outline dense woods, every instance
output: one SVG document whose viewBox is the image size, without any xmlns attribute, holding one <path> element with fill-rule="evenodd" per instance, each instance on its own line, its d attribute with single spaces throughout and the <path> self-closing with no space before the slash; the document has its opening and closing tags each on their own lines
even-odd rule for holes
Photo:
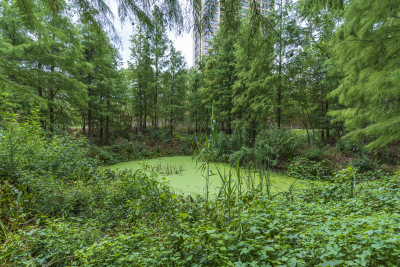
<svg viewBox="0 0 400 267">
<path fill-rule="evenodd" d="M 270 0 L 268 12 L 262 12 L 258 1 L 248 1 L 249 9 L 243 13 L 240 0 L 221 1 L 221 20 L 210 50 L 195 67 L 188 68 L 182 53 L 175 48 L 167 33 L 173 29 L 179 32 L 189 27 L 201 34 L 209 27 L 210 12 L 199 21 L 191 19 L 201 14 L 201 0 L 189 1 L 188 8 L 176 1 L 117 1 L 118 18 L 133 25 L 130 42 L 130 57 L 126 65 L 121 57 L 110 5 L 102 0 L 91 1 L 6 0 L 0 2 L 0 266 L 291 266 L 400 266 L 400 230 L 399 226 L 400 182 L 398 171 L 400 128 L 400 4 L 393 0 L 351 0 L 347 1 L 315 0 Z M 194 196 L 175 191 L 153 166 L 144 164 L 143 169 L 112 171 L 103 166 L 123 161 L 161 157 L 168 155 L 192 155 L 204 179 L 205 193 Z M 272 171 L 295 178 L 295 182 L 276 192 L 271 181 Z M 211 177 L 217 177 L 222 182 L 215 200 L 208 196 Z M 217 163 L 228 163 L 228 170 L 211 171 L 210 166 Z"/>
<path fill-rule="evenodd" d="M 188 71 L 182 56 L 166 37 L 171 18 L 162 12 L 162 8 L 154 7 L 151 13 L 139 13 L 150 22 L 137 23 L 132 34 L 129 66 L 124 68 L 117 50 L 111 41 L 99 22 L 75 16 L 81 7 L 60 1 L 53 3 L 39 1 L 27 11 L 17 1 L 2 1 L 1 33 L 1 88 L 18 107 L 18 112 L 27 114 L 39 106 L 43 129 L 60 132 L 74 128 L 98 144 L 110 144 L 119 136 L 128 137 L 130 133 L 148 129 L 169 128 L 171 133 L 178 126 L 190 132 L 207 129 L 212 108 L 219 127 L 227 134 L 243 126 L 253 138 L 261 130 L 273 127 L 306 129 L 310 142 L 334 142 L 344 136 L 371 149 L 386 147 L 398 143 L 396 123 L 397 76 L 398 8 L 392 0 L 378 5 L 373 1 L 356 1 L 343 4 L 303 1 L 295 2 L 285 0 L 272 2 L 268 14 L 259 14 L 257 2 L 251 2 L 249 10 L 243 18 L 239 1 L 231 1 L 228 12 L 222 13 L 220 29 L 213 43 L 213 50 L 199 65 Z"/>
</svg>

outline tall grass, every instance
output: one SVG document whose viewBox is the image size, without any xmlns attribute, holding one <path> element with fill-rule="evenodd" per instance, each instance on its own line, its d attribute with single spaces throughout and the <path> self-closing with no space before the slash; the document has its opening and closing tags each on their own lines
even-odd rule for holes
<svg viewBox="0 0 400 267">
<path fill-rule="evenodd" d="M 210 164 L 213 164 L 221 183 L 218 195 L 216 200 L 217 204 L 221 203 L 230 220 L 234 215 L 233 210 L 240 212 L 240 208 L 234 210 L 234 206 L 242 201 L 243 197 L 253 199 L 259 197 L 265 197 L 272 199 L 275 195 L 272 194 L 272 188 L 270 168 L 271 164 L 268 159 L 264 159 L 263 162 L 256 162 L 255 167 L 251 169 L 241 169 L 239 159 L 227 169 L 222 169 L 215 161 L 216 146 L 215 141 L 218 134 L 215 121 L 213 114 L 210 119 L 210 134 L 203 134 L 195 141 L 193 157 L 196 162 L 200 163 L 198 170 L 202 172 L 205 179 L 205 202 L 209 203 L 210 176 L 214 175 L 210 170 Z M 284 193 L 287 195 L 291 195 L 294 189 L 294 184 L 292 184 L 287 192 Z"/>
</svg>

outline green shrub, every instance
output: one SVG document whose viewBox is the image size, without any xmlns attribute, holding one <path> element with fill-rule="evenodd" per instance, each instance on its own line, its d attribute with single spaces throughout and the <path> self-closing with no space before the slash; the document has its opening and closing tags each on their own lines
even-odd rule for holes
<svg viewBox="0 0 400 267">
<path fill-rule="evenodd" d="M 214 142 L 215 149 L 214 154 L 214 158 L 215 160 L 220 162 L 224 162 L 228 161 L 229 157 L 229 156 L 232 152 L 232 145 L 231 141 L 230 136 L 226 134 L 223 132 L 219 132 L 215 141 Z"/>
<path fill-rule="evenodd" d="M 291 160 L 294 156 L 296 152 L 297 147 L 297 143 L 294 135 L 292 135 L 290 131 L 281 129 L 276 127 L 269 130 L 264 130 L 259 133 L 256 138 L 254 148 L 255 157 L 257 161 L 257 164 L 261 164 L 265 166 L 268 166 L 276 168 L 283 168 L 283 163 Z"/>
<path fill-rule="evenodd" d="M 324 159 L 325 157 L 325 156 L 322 149 L 314 145 L 309 149 L 305 150 L 302 154 L 302 156 L 312 161 L 320 161 Z"/>
<path fill-rule="evenodd" d="M 315 184 L 289 200 L 285 197 L 270 199 L 261 197 L 241 202 L 234 206 L 236 216 L 230 218 L 223 212 L 224 204 L 216 202 L 205 203 L 199 199 L 177 197 L 166 192 L 151 177 L 143 178 L 145 173 L 119 173 L 109 172 L 99 173 L 91 184 L 83 183 L 72 185 L 70 193 L 78 191 L 83 195 L 91 195 L 91 201 L 99 202 L 77 217 L 51 218 L 38 218 L 29 225 L 9 235 L 6 242 L 0 244 L 0 264 L 21 266 L 32 265 L 105 266 L 233 266 L 238 265 L 253 266 L 270 265 L 331 266 L 335 265 L 358 266 L 398 266 L 400 262 L 399 209 L 400 203 L 399 176 L 370 182 L 364 185 L 359 181 L 352 194 L 350 189 L 357 171 L 353 168 L 349 168 L 337 173 L 333 182 Z M 89 218 L 87 214 L 91 210 L 96 211 Z M 111 192 L 102 189 L 109 188 Z"/>
<path fill-rule="evenodd" d="M 325 161 L 314 161 L 307 158 L 299 157 L 295 157 L 291 162 L 288 167 L 288 174 L 293 177 L 301 179 L 314 180 L 329 180 L 332 176 L 329 167 L 328 163 Z"/>
<path fill-rule="evenodd" d="M 88 246 L 99 240 L 102 234 L 99 226 L 96 222 L 90 221 L 84 223 L 67 221 L 62 219 L 44 218 L 40 224 L 31 226 L 15 234 L 10 235 L 8 242 L 12 243 L 12 247 L 7 245 L 4 249 L 4 255 L 7 255 L 12 265 L 21 266 L 44 266 L 53 264 L 57 266 L 64 265 L 70 265 L 73 259 L 73 253 L 83 247 Z M 0 263 L 3 261 L 0 256 Z"/>
<path fill-rule="evenodd" d="M 364 151 L 364 150 L 363 146 L 359 143 L 347 139 L 343 139 L 343 138 L 339 140 L 338 141 L 336 144 L 337 149 L 344 154 L 348 155 L 352 155 L 360 153 Z"/>
<path fill-rule="evenodd" d="M 372 171 L 378 168 L 378 164 L 365 154 L 359 157 L 358 157 L 351 161 L 350 165 L 357 169 L 360 172 Z"/>
<path fill-rule="evenodd" d="M 229 163 L 232 167 L 233 166 L 238 162 L 239 162 L 241 166 L 254 167 L 255 157 L 254 153 L 254 149 L 243 145 L 240 149 L 240 150 L 233 152 L 229 157 Z"/>
<path fill-rule="evenodd" d="M 55 135 L 47 137 L 45 131 L 40 127 L 38 115 L 34 115 L 23 120 L 15 114 L 7 113 L 2 113 L 2 136 L 0 140 L 0 181 L 6 178 L 13 183 L 22 183 L 26 182 L 34 176 L 50 176 L 57 179 L 62 180 L 70 179 L 75 171 L 87 166 L 94 166 L 98 163 L 88 157 L 88 149 L 87 142 L 83 139 L 74 139 L 69 136 L 61 136 Z"/>
<path fill-rule="evenodd" d="M 250 138 L 248 132 L 248 131 L 245 127 L 242 127 L 238 128 L 234 128 L 234 129 L 230 137 L 231 137 L 232 150 L 236 151 L 240 150 L 242 146 L 250 146 Z"/>
</svg>

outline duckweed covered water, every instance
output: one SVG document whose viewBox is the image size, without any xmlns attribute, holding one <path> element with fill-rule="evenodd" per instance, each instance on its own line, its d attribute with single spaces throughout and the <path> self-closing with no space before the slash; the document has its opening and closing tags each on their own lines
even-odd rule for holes
<svg viewBox="0 0 400 267">
<path fill-rule="evenodd" d="M 200 163 L 193 160 L 191 156 L 175 156 L 171 157 L 166 157 L 144 160 L 123 162 L 106 167 L 113 170 L 134 169 L 142 168 L 144 163 L 146 163 L 153 167 L 153 170 L 160 174 L 161 179 L 165 178 L 173 189 L 178 193 L 197 195 L 197 194 L 204 195 L 205 191 L 205 177 L 206 173 L 199 169 L 200 167 Z M 276 193 L 286 191 L 294 184 L 295 188 L 300 188 L 304 187 L 303 181 L 277 173 L 270 172 L 270 178 L 272 186 L 271 191 L 272 193 Z M 219 191 L 221 186 L 221 180 L 217 168 L 219 169 L 222 174 L 226 173 L 231 169 L 228 164 L 220 163 L 210 163 L 210 173 L 212 174 L 210 178 L 210 197 L 215 198 Z M 246 181 L 245 177 L 249 175 L 249 171 L 241 167 L 241 177 Z M 259 179 L 257 173 L 254 179 L 253 176 L 254 183 L 258 184 Z M 234 169 L 230 171 L 236 173 Z"/>
</svg>

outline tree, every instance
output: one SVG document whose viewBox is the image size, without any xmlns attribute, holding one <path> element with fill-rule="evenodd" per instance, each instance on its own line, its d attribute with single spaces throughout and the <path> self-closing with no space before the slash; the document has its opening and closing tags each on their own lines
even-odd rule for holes
<svg viewBox="0 0 400 267">
<path fill-rule="evenodd" d="M 274 91 L 269 82 L 272 75 L 273 59 L 274 57 L 273 44 L 270 37 L 262 26 L 262 21 L 249 12 L 242 21 L 234 51 L 236 79 L 233 88 L 233 106 L 232 111 L 235 117 L 235 124 L 238 128 L 242 126 L 250 130 L 250 135 L 253 141 L 255 140 L 257 125 L 267 126 L 267 123 L 272 119 L 270 115 L 274 113 L 273 107 Z"/>
<path fill-rule="evenodd" d="M 110 42 L 105 32 L 99 31 L 91 24 L 83 24 L 81 31 L 81 43 L 84 48 L 83 52 L 84 56 L 85 67 L 81 73 L 81 81 L 87 85 L 87 94 L 89 99 L 81 108 L 83 132 L 86 132 L 86 124 L 88 127 L 88 137 L 93 140 L 96 139 L 100 144 L 109 142 L 109 135 L 111 118 L 113 111 L 113 103 L 119 103 L 124 100 L 124 93 L 121 91 L 123 78 L 117 69 L 118 65 L 118 53 Z"/>
<path fill-rule="evenodd" d="M 1 54 L 1 66 L 7 79 L 3 80 L 4 84 L 12 85 L 14 94 L 37 100 L 32 105 L 41 104 L 41 110 L 44 115 L 42 125 L 52 131 L 57 127 L 63 127 L 70 122 L 72 114 L 71 110 L 85 100 L 85 85 L 76 79 L 82 57 L 82 52 L 77 35 L 76 29 L 69 19 L 71 16 L 70 9 L 64 1 L 46 5 L 39 1 L 34 10 L 36 17 L 44 27 L 33 30 L 21 26 L 21 22 L 24 18 L 22 13 L 15 12 L 16 2 L 3 2 L 5 7 L 2 11 L 5 15 L 2 25 L 5 33 L 11 38 L 2 38 L 2 44 L 13 48 L 3 50 Z"/>
<path fill-rule="evenodd" d="M 132 36 L 131 41 L 132 46 L 131 49 L 131 60 L 129 64 L 129 79 L 131 82 L 131 86 L 133 94 L 133 106 L 134 114 L 138 120 L 138 126 L 140 131 L 146 130 L 147 120 L 147 116 L 150 115 L 150 109 L 152 106 L 152 95 L 154 80 L 154 71 L 152 67 L 152 63 L 150 47 L 150 37 L 144 33 L 142 27 L 139 26 L 136 33 Z"/>
<path fill-rule="evenodd" d="M 153 90 L 153 101 L 152 105 L 153 109 L 153 118 L 152 122 L 154 129 L 158 129 L 159 113 L 159 99 L 161 80 L 161 74 L 165 67 L 167 63 L 166 53 L 168 46 L 168 39 L 166 35 L 166 30 L 163 16 L 159 8 L 156 7 L 153 12 L 153 25 L 150 29 L 149 37 L 150 43 L 150 53 L 152 61 L 152 66 L 154 71 Z"/>
<path fill-rule="evenodd" d="M 349 1 L 344 10 L 344 21 L 338 32 L 334 51 L 337 67 L 344 77 L 339 86 L 331 95 L 338 98 L 344 109 L 331 112 L 338 120 L 343 121 L 348 132 L 346 137 L 367 142 L 369 148 L 381 147 L 400 140 L 400 119 L 399 115 L 400 107 L 399 101 L 400 95 L 400 64 L 399 47 L 400 37 L 397 33 L 400 28 L 400 11 L 398 1 L 385 0 L 377 2 L 372 0 Z"/>
<path fill-rule="evenodd" d="M 172 44 L 170 44 L 170 53 L 167 68 L 164 74 L 164 86 L 162 102 L 163 110 L 165 115 L 169 120 L 169 126 L 171 138 L 173 135 L 174 125 L 179 121 L 183 120 L 184 110 L 184 102 L 186 86 L 186 72 L 184 59 L 180 52 L 175 50 Z"/>
<path fill-rule="evenodd" d="M 296 16 L 303 19 L 303 23 L 299 32 L 299 49 L 288 66 L 288 71 L 290 82 L 291 91 L 289 96 L 296 105 L 297 114 L 301 114 L 300 119 L 305 130 L 306 129 L 309 142 L 315 141 L 315 129 L 319 129 L 321 136 L 320 140 L 330 139 L 332 130 L 340 130 L 340 125 L 331 123 L 331 118 L 328 114 L 329 109 L 334 108 L 337 104 L 336 100 L 328 98 L 328 94 L 338 85 L 338 75 L 333 67 L 333 58 L 332 39 L 336 30 L 336 26 L 341 19 L 341 12 L 326 10 L 321 10 L 316 14 L 310 15 L 309 11 L 305 10 L 298 6 L 296 10 Z M 310 135 L 310 128 L 312 134 Z"/>
<path fill-rule="evenodd" d="M 223 131 L 231 132 L 232 129 L 231 124 L 233 119 L 231 111 L 232 107 L 232 89 L 235 81 L 234 62 L 234 45 L 236 41 L 236 35 L 240 25 L 240 1 L 232 0 L 224 6 L 226 8 L 221 15 L 220 27 L 214 39 L 213 48 L 211 51 L 210 56 L 207 58 L 204 73 L 204 86 L 201 90 L 201 93 L 206 97 L 202 100 L 210 115 L 212 107 L 213 108 L 214 114 Z"/>
<path fill-rule="evenodd" d="M 186 109 L 188 112 L 188 124 L 191 126 L 194 124 L 195 133 L 197 133 L 205 126 L 208 121 L 208 114 L 202 102 L 203 96 L 200 90 L 204 85 L 204 73 L 203 71 L 204 67 L 204 63 L 205 62 L 201 61 L 196 68 L 191 68 L 188 73 L 188 85 L 186 105 Z"/>
</svg>

